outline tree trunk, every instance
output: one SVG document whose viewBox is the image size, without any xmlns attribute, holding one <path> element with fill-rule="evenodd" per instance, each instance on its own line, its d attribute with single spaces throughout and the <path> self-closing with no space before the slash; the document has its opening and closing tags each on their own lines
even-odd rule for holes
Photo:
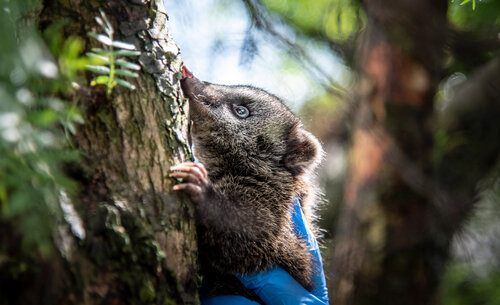
<svg viewBox="0 0 500 305">
<path fill-rule="evenodd" d="M 498 83 L 499 68 L 498 61 L 493 62 L 468 81 L 453 103 L 441 111 L 436 110 L 434 99 L 443 69 L 445 44 L 447 40 L 446 1 L 425 0 L 397 1 L 363 1 L 368 20 L 367 28 L 361 40 L 358 54 L 360 77 L 357 99 L 359 104 L 351 149 L 351 163 L 337 235 L 333 265 L 335 277 L 330 289 L 334 304 L 434 304 L 438 299 L 437 294 L 441 277 L 447 261 L 450 242 L 477 198 L 476 184 L 488 173 L 498 156 L 500 135 L 495 123 L 498 117 L 500 89 Z M 433 137 L 437 130 L 444 132 L 448 138 L 459 137 L 463 140 L 458 145 L 437 143 Z"/>
<path fill-rule="evenodd" d="M 192 208 L 186 197 L 174 195 L 171 190 L 173 181 L 168 175 L 170 166 L 191 158 L 187 137 L 186 103 L 179 86 L 182 62 L 178 50 L 168 31 L 166 14 L 162 1 L 134 1 L 116 0 L 104 1 L 61 0 L 41 2 L 40 25 L 41 29 L 64 18 L 70 20 L 63 37 L 77 36 L 86 42 L 86 50 L 99 45 L 88 37 L 87 32 L 103 32 L 94 19 L 101 9 L 111 21 L 116 34 L 116 39 L 134 44 L 141 53 L 139 60 L 142 69 L 138 78 L 129 80 L 138 88 L 133 91 L 118 85 L 108 99 L 102 87 L 88 87 L 89 81 L 94 75 L 87 74 L 87 82 L 80 83 L 80 88 L 72 98 L 80 106 L 85 120 L 72 140 L 81 153 L 81 163 L 69 166 L 70 175 L 80 183 L 78 196 L 70 199 L 63 195 L 61 204 L 67 224 L 60 225 L 54 239 L 58 252 L 50 258 L 30 262 L 30 271 L 13 280 L 11 293 L 0 304 L 198 304 L 197 296 L 198 284 L 196 234 Z"/>
</svg>

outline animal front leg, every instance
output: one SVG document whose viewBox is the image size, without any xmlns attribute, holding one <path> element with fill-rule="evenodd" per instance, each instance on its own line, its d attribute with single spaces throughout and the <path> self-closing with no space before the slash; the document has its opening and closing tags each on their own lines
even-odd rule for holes
<svg viewBox="0 0 500 305">
<path fill-rule="evenodd" d="M 235 185 L 233 189 L 233 199 L 230 199 L 216 188 L 209 179 L 205 168 L 202 163 L 185 162 L 170 168 L 173 172 L 169 176 L 182 179 L 181 183 L 174 186 L 172 190 L 178 190 L 186 192 L 194 204 L 196 210 L 198 223 L 208 227 L 216 229 L 220 232 L 238 232 L 243 236 L 252 239 L 262 235 L 267 235 L 271 232 L 274 221 L 272 213 L 266 210 L 256 211 L 256 207 L 246 203 L 254 201 L 244 196 L 251 194 L 249 186 L 239 186 Z M 240 192 L 243 188 L 247 192 Z M 268 216 L 262 216 L 263 213 Z"/>
<path fill-rule="evenodd" d="M 196 162 L 185 162 L 170 168 L 173 172 L 169 176 L 182 179 L 181 183 L 174 186 L 172 190 L 179 191 L 183 191 L 189 196 L 195 207 L 198 223 L 208 227 L 231 231 L 236 230 L 235 224 L 237 223 L 233 217 L 237 214 L 232 205 L 222 194 L 215 189 L 208 177 L 207 171 L 203 164 Z"/>
<path fill-rule="evenodd" d="M 204 258 L 208 260 L 211 266 L 223 273 L 243 274 L 261 271 L 274 264 L 279 262 L 277 244 L 272 236 L 282 234 L 282 231 L 275 216 L 267 206 L 260 205 L 259 201 L 256 197 L 258 192 L 253 185 L 241 184 L 232 181 L 231 196 L 226 195 L 213 185 L 207 175 L 207 171 L 201 163 L 186 162 L 172 167 L 173 172 L 169 176 L 183 179 L 180 183 L 174 186 L 173 190 L 179 190 L 187 193 L 195 206 L 197 224 L 201 230 L 199 232 L 204 250 Z M 280 246 L 287 247 L 284 242 Z"/>
</svg>

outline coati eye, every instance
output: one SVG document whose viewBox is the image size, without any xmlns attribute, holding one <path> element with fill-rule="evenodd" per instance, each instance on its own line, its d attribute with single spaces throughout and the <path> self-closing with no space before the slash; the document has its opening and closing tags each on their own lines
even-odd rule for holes
<svg viewBox="0 0 500 305">
<path fill-rule="evenodd" d="M 250 114 L 248 109 L 246 107 L 239 105 L 233 105 L 233 109 L 236 115 L 241 118 L 247 118 L 249 115 Z"/>
</svg>

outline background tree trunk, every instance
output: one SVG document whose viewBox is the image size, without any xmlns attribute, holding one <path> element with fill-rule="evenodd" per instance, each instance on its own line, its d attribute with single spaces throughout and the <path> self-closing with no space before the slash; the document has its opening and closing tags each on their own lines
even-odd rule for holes
<svg viewBox="0 0 500 305">
<path fill-rule="evenodd" d="M 477 182 L 485 177 L 498 158 L 500 134 L 494 123 L 499 114 L 500 87 L 497 80 L 500 72 L 497 59 L 472 77 L 449 106 L 440 112 L 435 106 L 434 99 L 443 70 L 445 44 L 450 36 L 446 19 L 447 1 L 362 1 L 368 19 L 367 28 L 360 41 L 358 59 L 360 77 L 356 99 L 359 104 L 350 152 L 351 162 L 337 234 L 333 264 L 335 277 L 330 290 L 334 304 L 432 304 L 437 302 L 439 284 L 449 256 L 449 246 L 454 233 L 458 230 L 477 198 Z M 433 137 L 437 130 L 442 130 L 448 139 L 461 138 L 460 145 L 439 146 Z"/>
<path fill-rule="evenodd" d="M 171 194 L 172 181 L 168 176 L 170 165 L 192 158 L 187 139 L 186 103 L 179 86 L 182 62 L 177 47 L 170 36 L 167 26 L 167 17 L 162 1 L 133 1 L 117 0 L 103 1 L 62 0 L 42 2 L 39 18 L 41 29 L 66 17 L 69 21 L 64 38 L 74 34 L 85 41 L 87 51 L 98 43 L 90 40 L 87 31 L 102 32 L 95 20 L 101 10 L 108 16 L 116 32 L 116 39 L 134 44 L 141 53 L 139 60 L 142 68 L 139 78 L 130 80 L 138 88 L 132 91 L 118 85 L 107 99 L 102 87 L 86 87 L 84 82 L 72 98 L 81 108 L 85 121 L 78 129 L 73 141 L 82 153 L 81 163 L 69 167 L 70 174 L 81 184 L 77 198 L 63 198 L 62 206 L 67 224 L 61 224 L 55 238 L 58 252 L 50 258 L 31 263 L 28 271 L 10 283 L 12 289 L 0 304 L 185 304 L 198 303 L 197 249 L 192 207 L 186 198 Z M 88 74 L 87 85 L 92 75 Z"/>
</svg>

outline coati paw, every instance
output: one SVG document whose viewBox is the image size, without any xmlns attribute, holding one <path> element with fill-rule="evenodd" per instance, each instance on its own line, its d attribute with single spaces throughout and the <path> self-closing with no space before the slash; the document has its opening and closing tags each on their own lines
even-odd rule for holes
<svg viewBox="0 0 500 305">
<path fill-rule="evenodd" d="M 193 202 L 197 203 L 201 203 L 205 198 L 208 192 L 209 186 L 209 181 L 207 176 L 207 172 L 203 164 L 196 162 L 185 162 L 178 165 L 171 167 L 171 172 L 170 177 L 182 178 L 182 183 L 178 184 L 173 187 L 173 191 L 182 190 L 186 192 L 190 197 Z"/>
</svg>

